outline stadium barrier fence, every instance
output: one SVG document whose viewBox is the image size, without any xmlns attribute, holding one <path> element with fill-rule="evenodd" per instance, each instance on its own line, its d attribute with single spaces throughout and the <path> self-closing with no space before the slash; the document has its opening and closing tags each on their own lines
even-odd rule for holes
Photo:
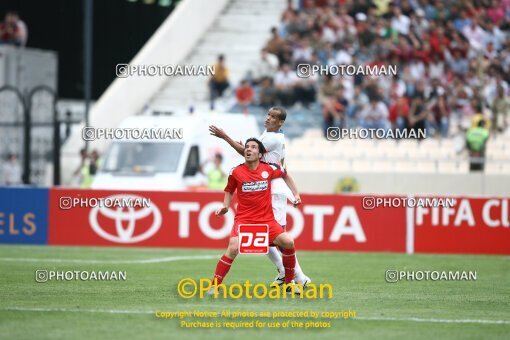
<svg viewBox="0 0 510 340">
<path fill-rule="evenodd" d="M 22 188 L 0 188 L 0 243 L 45 244 L 53 245 L 212 248 L 225 249 L 234 217 L 233 208 L 224 217 L 218 218 L 213 214 L 222 204 L 223 196 L 222 192 L 188 192 L 87 190 L 56 188 L 44 189 Z M 297 250 L 310 250 L 427 253 L 501 254 L 510 254 L 509 197 L 484 197 L 462 196 L 451 197 L 429 196 L 389 196 L 302 194 L 303 204 L 296 208 L 289 205 L 287 228 L 296 241 Z"/>
</svg>

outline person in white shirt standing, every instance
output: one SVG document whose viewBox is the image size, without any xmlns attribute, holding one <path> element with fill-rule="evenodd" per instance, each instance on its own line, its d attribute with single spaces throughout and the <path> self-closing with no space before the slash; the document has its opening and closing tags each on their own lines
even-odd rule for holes
<svg viewBox="0 0 510 340">
<path fill-rule="evenodd" d="M 261 57 L 255 64 L 253 70 L 254 74 L 253 74 L 255 82 L 258 84 L 264 80 L 262 79 L 268 78 L 272 78 L 278 70 L 279 62 L 277 56 L 274 55 L 268 52 L 266 48 L 261 49 Z"/>
<path fill-rule="evenodd" d="M 17 155 L 13 153 L 9 153 L 7 157 L 7 161 L 4 165 L 3 174 L 3 184 L 8 185 L 18 185 L 22 184 L 22 171 L 21 167 L 18 162 Z"/>
<path fill-rule="evenodd" d="M 259 139 L 263 144 L 267 151 L 262 157 L 262 161 L 269 163 L 273 163 L 284 166 L 285 156 L 285 137 L 281 129 L 285 121 L 287 113 L 283 107 L 276 106 L 269 109 L 264 124 L 266 129 Z M 275 179 L 271 181 L 272 195 L 272 206 L 275 219 L 284 229 L 286 225 L 286 218 L 287 198 L 296 205 L 301 202 L 299 195 L 294 196 L 283 179 Z M 277 268 L 278 274 L 277 278 L 272 282 L 280 285 L 284 283 L 284 270 L 281 252 L 275 247 L 269 247 L 268 256 Z M 244 150 L 244 146 L 227 135 L 224 130 L 213 125 L 208 128 L 212 135 L 224 140 L 235 149 L 238 153 L 243 154 Z M 310 278 L 304 274 L 296 257 L 295 274 L 295 281 L 304 287 L 311 282 Z M 293 182 L 292 176 L 288 175 L 287 179 Z"/>
<path fill-rule="evenodd" d="M 482 51 L 484 48 L 484 38 L 486 37 L 486 33 L 481 27 L 478 23 L 477 17 L 472 19 L 471 25 L 466 26 L 462 29 L 462 33 L 469 42 L 470 46 L 476 51 Z"/>
<path fill-rule="evenodd" d="M 410 28 L 411 22 L 410 18 L 402 13 L 401 9 L 398 6 L 394 5 L 393 8 L 393 16 L 391 20 L 391 27 L 396 30 L 399 34 L 405 35 L 409 35 Z"/>
<path fill-rule="evenodd" d="M 276 74 L 274 78 L 274 82 L 276 90 L 276 95 L 277 97 L 283 105 L 293 105 L 296 99 L 295 92 L 295 87 L 299 79 L 297 76 L 295 71 L 291 71 L 289 64 L 282 64 L 279 70 Z"/>
</svg>

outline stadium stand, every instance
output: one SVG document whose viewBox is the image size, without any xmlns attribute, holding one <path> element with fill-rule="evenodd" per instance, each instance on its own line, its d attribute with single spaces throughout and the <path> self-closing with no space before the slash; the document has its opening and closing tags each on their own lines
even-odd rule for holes
<svg viewBox="0 0 510 340">
<path fill-rule="evenodd" d="M 508 119 L 510 104 L 508 93 L 508 81 L 510 77 L 510 41 L 508 37 L 508 26 L 496 13 L 509 13 L 510 7 L 506 2 L 462 1 L 431 2 L 402 0 L 390 3 L 388 7 L 385 2 L 358 2 L 343 0 L 335 2 L 303 1 L 298 8 L 290 1 L 273 33 L 273 40 L 265 46 L 274 51 L 282 67 L 289 64 L 293 70 L 301 63 L 323 66 L 337 64 L 398 65 L 398 76 L 359 77 L 355 76 L 333 76 L 333 99 L 324 87 L 325 75 L 311 79 L 318 94 L 315 102 L 307 106 L 297 92 L 304 78 L 295 78 L 294 105 L 287 106 L 291 115 L 285 127 L 286 136 L 294 140 L 288 145 L 289 157 L 299 169 L 309 159 L 318 160 L 316 169 L 330 169 L 333 165 L 359 172 L 376 171 L 466 173 L 468 158 L 467 153 L 462 150 L 467 129 L 481 119 L 486 119 L 491 134 L 486 151 L 486 173 L 505 174 L 510 166 Z M 428 139 L 419 143 L 415 140 L 344 140 L 329 144 L 319 142 L 326 134 L 326 127 L 355 128 L 362 126 L 360 114 L 370 98 L 377 98 L 389 111 L 400 99 L 408 104 L 404 110 L 392 112 L 385 118 L 394 129 L 413 128 L 412 120 L 426 130 Z M 248 110 L 262 123 L 266 105 L 251 105 Z M 326 120 L 331 110 L 327 102 L 332 99 L 337 108 L 332 119 Z M 425 99 L 420 109 L 417 97 Z M 255 94 L 260 92 L 260 87 L 255 84 Z M 357 86 L 361 89 L 361 94 L 354 93 Z M 277 104 L 287 104 L 276 99 Z M 361 103 L 358 96 L 365 96 Z M 279 76 L 275 72 L 273 80 Z"/>
<path fill-rule="evenodd" d="M 406 172 L 468 173 L 468 167 L 467 154 L 456 152 L 455 139 L 438 139 L 432 138 L 419 142 L 412 140 L 375 140 L 349 139 L 337 141 L 329 141 L 323 138 L 321 129 L 309 129 L 303 135 L 288 142 L 286 146 L 288 163 L 293 169 L 300 170 L 310 166 L 309 160 L 322 161 L 314 164 L 315 170 L 327 170 L 339 166 L 338 170 L 343 170 L 357 172 L 387 172 L 391 171 Z M 507 174 L 510 169 L 510 136 L 502 135 L 488 142 L 487 151 L 487 166 L 485 170 L 487 174 Z"/>
<path fill-rule="evenodd" d="M 279 14 L 285 5 L 284 1 L 261 0 L 246 2 L 239 0 L 232 0 L 226 7 L 214 23 L 202 37 L 194 50 L 184 59 L 183 64 L 210 65 L 214 63 L 218 55 L 225 54 L 226 64 L 230 72 L 229 77 L 231 85 L 238 85 L 259 54 L 260 47 L 267 38 L 267 28 L 278 23 Z M 209 91 L 207 85 L 201 77 L 176 77 L 167 81 L 157 94 L 152 98 L 149 105 L 155 110 L 171 107 L 177 110 L 182 109 L 187 110 L 191 104 L 197 110 L 209 109 Z M 232 86 L 228 91 L 229 95 L 224 101 L 220 100 L 215 104 L 218 110 L 232 106 L 235 102 Z"/>
<path fill-rule="evenodd" d="M 485 173 L 498 175 L 507 173 L 510 166 L 508 118 L 510 103 L 508 96 L 508 83 L 510 67 L 510 46 L 506 21 L 493 24 L 488 13 L 494 12 L 491 3 L 482 2 L 439 2 L 402 0 L 383 7 L 386 2 L 354 1 L 289 1 L 286 8 L 285 1 L 254 0 L 248 3 L 238 0 L 230 0 L 218 11 L 218 15 L 183 55 L 178 63 L 210 65 L 223 53 L 229 72 L 230 89 L 215 104 L 216 111 L 247 112 L 255 117 L 261 127 L 268 107 L 267 103 L 260 104 L 261 91 L 275 91 L 273 85 L 263 89 L 256 77 L 256 67 L 261 51 L 271 39 L 282 39 L 281 47 L 276 56 L 280 66 L 288 64 L 294 72 L 298 63 L 329 65 L 338 63 L 398 65 L 397 76 L 361 77 L 333 76 L 332 93 L 324 90 L 324 76 L 309 78 L 314 82 L 315 102 L 302 101 L 297 88 L 292 103 L 286 106 L 290 114 L 284 129 L 288 141 L 288 164 L 297 170 L 305 169 L 310 159 L 317 160 L 315 171 L 336 170 L 354 173 L 375 172 L 462 174 L 469 172 L 469 159 L 467 151 L 463 150 L 466 131 L 482 117 L 488 122 L 491 134 L 487 144 Z M 118 126 L 121 116 L 162 111 L 185 112 L 192 108 L 196 111 L 210 111 L 208 80 L 201 77 L 174 77 L 163 81 L 157 79 L 117 82 L 105 94 L 91 114 L 92 123 L 109 111 L 108 122 L 101 118 L 102 126 Z M 424 111 L 415 124 L 426 129 L 428 138 L 420 142 L 413 140 L 373 140 L 349 139 L 333 142 L 324 139 L 327 127 L 358 128 L 361 124 L 359 115 L 370 99 L 377 97 L 388 110 L 392 129 L 410 128 L 410 117 Z M 154 62 L 147 57 L 161 55 L 164 34 L 174 30 L 170 19 L 133 60 L 137 63 Z M 236 90 L 246 78 L 254 88 L 255 100 L 245 110 L 236 105 Z M 112 114 L 111 108 L 119 106 L 122 94 L 136 89 L 138 95 L 128 99 Z M 64 150 L 64 155 L 76 155 L 79 141 L 75 138 Z M 334 107 L 333 119 L 324 120 L 331 110 L 326 104 L 329 95 Z M 483 33 L 481 44 L 488 49 L 480 49 L 473 37 L 476 32 Z M 425 100 L 421 110 L 413 109 L 419 96 Z M 405 103 L 401 112 L 395 106 L 398 101 Z M 508 12 L 507 3 L 501 3 L 502 8 Z M 297 78 L 296 83 L 302 83 L 303 78 Z"/>
</svg>

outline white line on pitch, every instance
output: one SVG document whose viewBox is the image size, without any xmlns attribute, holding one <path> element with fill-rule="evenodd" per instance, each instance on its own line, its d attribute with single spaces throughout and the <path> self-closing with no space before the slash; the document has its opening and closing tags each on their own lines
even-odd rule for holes
<svg viewBox="0 0 510 340">
<path fill-rule="evenodd" d="M 409 318 L 380 317 L 358 317 L 355 319 L 374 321 L 401 321 L 420 322 L 443 323 L 469 323 L 492 324 L 510 324 L 510 320 L 496 320 L 460 319 L 454 320 L 456 319 L 439 319 L 433 318 L 429 319 L 425 318 L 417 318 L 413 317 Z"/>
<path fill-rule="evenodd" d="M 153 314 L 156 312 L 150 311 L 124 310 L 109 310 L 87 309 L 77 309 L 55 308 L 36 308 L 14 307 L 8 307 L 4 308 L 0 308 L 0 310 L 7 311 L 15 311 L 38 312 L 70 312 L 81 313 L 79 312 L 86 313 L 97 313 L 118 314 Z"/>
<path fill-rule="evenodd" d="M 16 262 L 53 263 L 70 263 L 93 264 L 145 264 L 191 260 L 196 260 L 215 259 L 219 258 L 219 255 L 198 255 L 196 256 L 176 256 L 157 258 L 146 259 L 136 260 L 106 260 L 68 259 L 36 258 L 22 258 L 0 257 L 0 261 Z"/>
<path fill-rule="evenodd" d="M 422 322 L 437 323 L 456 323 L 463 324 L 467 323 L 484 324 L 510 324 L 510 320 L 463 319 L 457 319 L 417 318 L 413 317 L 407 318 L 385 317 L 357 317 L 351 320 L 386 321 Z M 1 311 L 12 311 L 35 312 L 64 312 L 87 313 L 125 314 L 137 314 L 146 315 L 155 314 L 155 311 L 127 310 L 113 310 L 91 309 L 78 309 L 56 308 L 37 308 L 15 307 L 0 308 Z"/>
</svg>

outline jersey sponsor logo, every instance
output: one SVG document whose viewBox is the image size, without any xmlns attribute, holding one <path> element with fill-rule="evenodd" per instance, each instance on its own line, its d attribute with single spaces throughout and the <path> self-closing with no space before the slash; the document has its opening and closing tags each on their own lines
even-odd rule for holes
<svg viewBox="0 0 510 340">
<path fill-rule="evenodd" d="M 238 249 L 240 254 L 268 254 L 269 244 L 268 224 L 255 225 L 257 224 L 240 224 L 239 227 L 239 245 Z"/>
<path fill-rule="evenodd" d="M 242 191 L 245 192 L 251 192 L 264 191 L 268 189 L 268 182 L 269 181 L 265 180 L 264 181 L 244 182 L 243 181 L 242 187 Z"/>
</svg>

